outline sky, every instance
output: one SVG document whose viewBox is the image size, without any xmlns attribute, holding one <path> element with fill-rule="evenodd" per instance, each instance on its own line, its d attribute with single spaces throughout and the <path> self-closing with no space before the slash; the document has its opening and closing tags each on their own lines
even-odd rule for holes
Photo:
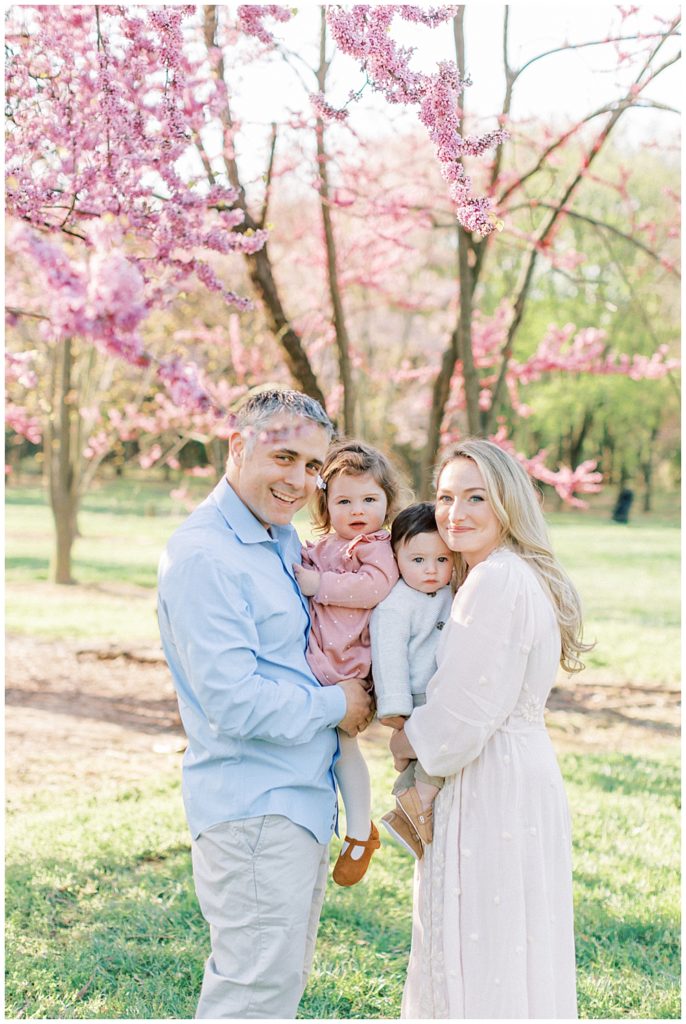
<svg viewBox="0 0 686 1024">
<path fill-rule="evenodd" d="M 628 82 L 633 72 L 608 59 L 608 48 L 595 47 L 554 55 L 533 64 L 520 78 L 516 88 L 514 113 L 519 117 L 539 117 L 564 120 L 580 116 L 617 96 L 615 81 Z M 608 3 L 584 4 L 565 2 L 538 4 L 516 2 L 510 5 L 510 60 L 516 67 L 542 51 L 570 42 L 604 39 L 611 24 L 618 25 L 617 5 Z M 467 69 L 474 81 L 465 98 L 468 109 L 486 117 L 500 110 L 504 88 L 502 69 L 502 29 L 504 5 L 485 2 L 467 3 L 466 28 Z M 394 19 L 393 36 L 404 45 L 417 47 L 413 66 L 426 72 L 433 70 L 439 60 L 454 59 L 451 23 L 432 30 Z M 251 119 L 259 120 L 265 109 L 263 101 L 267 92 L 271 108 L 277 96 L 285 106 L 299 107 L 293 75 L 283 64 L 275 63 L 268 79 L 255 77 L 245 111 Z M 276 35 L 314 67 L 317 60 L 318 4 L 300 3 L 297 14 L 288 25 L 276 25 Z M 638 142 L 656 133 L 677 131 L 678 120 L 675 115 L 646 111 L 631 118 L 628 137 Z M 341 55 L 333 64 L 331 102 L 344 102 L 351 87 L 362 82 L 361 74 L 351 59 Z M 680 63 L 666 71 L 647 94 L 661 102 L 675 105 L 684 85 Z M 631 20 L 632 31 L 650 29 L 655 14 L 671 19 L 680 9 L 676 3 L 642 4 Z M 365 96 L 364 107 L 382 109 L 380 102 Z M 242 89 L 241 106 L 247 100 Z M 311 75 L 307 80 L 315 88 Z"/>
</svg>

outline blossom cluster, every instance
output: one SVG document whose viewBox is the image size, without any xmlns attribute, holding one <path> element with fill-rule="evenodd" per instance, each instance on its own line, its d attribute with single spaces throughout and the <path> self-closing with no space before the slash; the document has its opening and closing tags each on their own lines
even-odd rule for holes
<svg viewBox="0 0 686 1024">
<path fill-rule="evenodd" d="M 310 94 L 310 102 L 317 116 L 323 120 L 328 121 L 336 121 L 343 122 L 347 120 L 349 112 L 345 109 L 338 109 L 333 107 L 326 99 L 322 93 Z"/>
<path fill-rule="evenodd" d="M 14 353 L 5 350 L 5 383 L 16 382 L 27 390 L 32 390 L 38 385 L 37 376 L 33 364 L 36 353 L 32 351 L 26 351 L 18 353 Z"/>
<path fill-rule="evenodd" d="M 490 439 L 516 458 L 533 478 L 554 488 L 557 494 L 570 506 L 580 508 L 588 508 L 588 503 L 576 497 L 577 493 L 585 494 L 598 493 L 602 488 L 602 473 L 596 471 L 597 460 L 586 460 L 573 469 L 563 464 L 556 470 L 549 469 L 544 463 L 549 453 L 544 448 L 529 458 L 517 451 L 513 443 L 508 437 L 505 427 L 501 425 L 496 433 Z"/>
<path fill-rule="evenodd" d="M 91 301 L 105 300 L 103 319 L 112 320 L 113 287 L 107 287 L 106 270 L 134 300 L 133 320 L 138 316 L 140 279 L 145 287 L 168 268 L 176 284 L 192 273 L 241 309 L 248 303 L 219 283 L 201 253 L 253 253 L 263 246 L 268 233 L 244 231 L 242 211 L 234 209 L 238 193 L 221 182 L 204 189 L 181 177 L 177 165 L 204 124 L 207 110 L 196 87 L 203 79 L 202 52 L 184 46 L 183 22 L 195 9 L 188 5 L 153 8 L 100 5 L 88 7 L 66 5 L 53 8 L 20 6 L 11 9 L 7 25 L 6 97 L 9 121 L 6 145 L 6 212 L 40 231 L 78 237 L 90 251 L 97 248 L 96 221 L 113 217 L 121 230 L 122 257 L 116 267 L 110 255 L 101 270 L 93 266 Z M 66 294 L 79 283 L 69 281 L 68 256 L 61 256 L 56 270 Z"/>
<path fill-rule="evenodd" d="M 274 44 L 274 36 L 263 24 L 264 18 L 271 18 L 282 23 L 287 22 L 291 17 L 291 10 L 277 5 L 239 5 L 237 11 L 239 28 L 247 35 L 255 37 L 266 45 Z"/>
<path fill-rule="evenodd" d="M 331 4 L 327 9 L 327 18 L 334 40 L 340 49 L 360 62 L 373 88 L 381 92 L 391 104 L 419 105 L 419 118 L 426 128 L 435 147 L 444 178 L 449 182 L 449 193 L 456 206 L 457 219 L 466 230 L 487 235 L 499 226 L 489 197 L 474 195 L 471 180 L 464 170 L 463 158 L 467 155 L 478 156 L 501 143 L 509 136 L 500 128 L 481 136 L 464 136 L 460 135 L 459 94 L 469 82 L 462 79 L 455 62 L 441 61 L 435 74 L 427 75 L 411 70 L 410 63 L 414 49 L 399 46 L 389 33 L 394 14 L 432 27 L 455 15 L 456 7 L 422 9 L 406 5 L 354 5 L 349 8 Z M 329 107 L 329 117 L 340 114 Z"/>
<path fill-rule="evenodd" d="M 679 361 L 669 356 L 669 346 L 661 345 L 650 357 L 639 354 L 630 355 L 609 350 L 607 332 L 597 328 L 586 328 L 578 331 L 573 323 L 561 327 L 551 326 L 534 353 L 524 364 L 512 363 L 511 374 L 523 385 L 538 379 L 545 373 L 560 371 L 575 373 L 592 373 L 598 375 L 624 375 L 633 380 L 650 379 L 660 379 L 679 366 Z"/>
</svg>

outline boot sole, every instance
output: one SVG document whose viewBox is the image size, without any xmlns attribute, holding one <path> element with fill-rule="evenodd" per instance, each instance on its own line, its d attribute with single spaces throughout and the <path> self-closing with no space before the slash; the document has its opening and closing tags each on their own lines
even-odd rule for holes
<svg viewBox="0 0 686 1024">
<path fill-rule="evenodd" d="M 382 818 L 381 822 L 385 828 L 396 842 L 403 846 L 411 855 L 417 861 L 421 859 L 413 847 L 409 844 L 405 838 L 393 829 L 391 825 Z"/>
</svg>

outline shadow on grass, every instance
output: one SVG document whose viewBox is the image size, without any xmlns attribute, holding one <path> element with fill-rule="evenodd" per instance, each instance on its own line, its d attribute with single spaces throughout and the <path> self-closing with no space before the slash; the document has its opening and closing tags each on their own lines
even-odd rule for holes
<svg viewBox="0 0 686 1024">
<path fill-rule="evenodd" d="M 12 490 L 12 487 L 7 487 L 5 491 L 5 504 L 13 506 L 47 507 L 46 493 L 39 490 L 34 491 L 23 488 L 19 491 Z"/>
<path fill-rule="evenodd" d="M 602 905 L 591 899 L 582 898 L 577 901 L 576 916 L 576 944 L 578 969 L 597 969 L 597 963 L 601 959 L 605 967 L 621 969 L 630 967 L 642 976 L 663 976 L 669 979 L 672 985 L 678 985 L 680 974 L 680 925 L 675 916 L 653 912 L 647 917 L 613 912 L 604 901 Z"/>
<path fill-rule="evenodd" d="M 566 778 L 575 785 L 585 785 L 610 793 L 617 793 L 628 796 L 644 796 L 648 794 L 667 799 L 678 808 L 680 804 L 681 795 L 680 772 L 678 763 L 668 764 L 657 763 L 628 754 L 608 754 L 600 767 L 596 759 L 591 760 L 584 755 L 566 754 L 563 760 Z"/>
<path fill-rule="evenodd" d="M 38 864 L 13 863 L 7 866 L 7 1014 L 29 1017 L 82 1017 L 101 1016 L 146 1018 L 193 1017 L 210 937 L 195 898 L 188 845 L 181 842 L 161 851 L 140 852 L 135 857 L 103 860 L 80 873 L 69 860 L 46 857 Z M 409 877 L 405 905 L 396 911 L 397 893 L 385 884 L 365 886 L 364 896 L 329 887 L 320 927 L 314 967 L 299 1016 L 311 1018 L 358 1018 L 397 1017 L 409 946 L 411 899 Z M 34 956 L 40 949 L 41 971 L 35 970 Z M 32 928 L 31 942 L 21 941 Z"/>
<path fill-rule="evenodd" d="M 53 714 L 63 714 L 73 718 L 89 719 L 110 722 L 144 733 L 171 733 L 183 735 L 176 697 L 149 699 L 126 697 L 112 697 L 71 690 L 33 690 L 8 687 L 5 692 L 5 702 L 7 706 L 26 706 Z"/>
<path fill-rule="evenodd" d="M 7 866 L 6 878 L 9 894 L 7 902 L 7 968 L 6 1007 L 8 1015 L 31 1017 L 115 1017 L 143 1019 L 193 1016 L 208 944 L 207 929 L 196 903 L 192 882 L 188 844 L 183 843 L 158 852 L 143 853 L 128 861 L 109 863 L 78 875 L 72 863 L 45 858 L 43 867 L 54 878 L 65 878 L 65 885 L 37 883 L 33 868 L 19 864 Z M 32 945 L 24 942 L 24 927 L 30 920 L 34 926 Z M 35 971 L 34 947 L 42 959 L 42 970 Z M 34 925 L 37 919 L 41 922 L 40 933 Z"/>
<path fill-rule="evenodd" d="M 5 569 L 7 573 L 13 570 L 22 570 L 31 576 L 31 580 L 47 580 L 49 565 L 49 559 L 29 556 L 6 556 L 5 561 Z"/>
</svg>

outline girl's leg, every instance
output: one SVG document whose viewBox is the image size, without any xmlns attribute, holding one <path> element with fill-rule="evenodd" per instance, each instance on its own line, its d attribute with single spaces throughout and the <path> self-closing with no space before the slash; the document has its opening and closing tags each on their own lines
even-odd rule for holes
<svg viewBox="0 0 686 1024">
<path fill-rule="evenodd" d="M 369 771 L 356 739 L 351 737 L 339 730 L 339 737 L 341 753 L 334 770 L 341 793 L 346 814 L 346 834 L 355 839 L 366 841 L 370 835 L 371 805 L 371 791 Z M 365 852 L 363 847 L 354 846 L 350 855 L 354 859 L 359 859 Z M 342 853 L 346 850 L 349 844 L 344 843 Z"/>
</svg>

